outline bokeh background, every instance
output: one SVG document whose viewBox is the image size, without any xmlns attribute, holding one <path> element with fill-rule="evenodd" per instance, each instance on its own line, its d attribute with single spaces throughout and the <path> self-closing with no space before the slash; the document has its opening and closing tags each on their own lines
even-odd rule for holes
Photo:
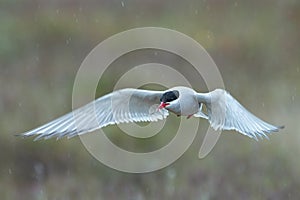
<svg viewBox="0 0 300 200">
<path fill-rule="evenodd" d="M 282 1 L 227 1 L 215 0 L 161 1 L 157 0 L 147 1 L 130 0 L 94 1 L 47 1 L 31 0 L 27 1 L 3 0 L 0 4 L 0 142 L 0 199 L 170 199 L 300 199 L 300 128 L 299 124 L 300 76 L 300 2 L 292 0 Z M 128 174 L 116 171 L 105 166 L 96 160 L 86 151 L 79 138 L 33 142 L 32 139 L 23 139 L 14 135 L 33 128 L 70 111 L 72 107 L 72 92 L 74 79 L 81 63 L 88 53 L 100 42 L 114 34 L 128 29 L 145 26 L 153 26 L 169 28 L 185 33 L 203 45 L 214 60 L 221 71 L 226 88 L 245 105 L 248 109 L 262 118 L 277 125 L 286 125 L 285 129 L 278 134 L 273 134 L 270 139 L 257 142 L 232 131 L 224 132 L 213 151 L 204 160 L 197 159 L 198 152 L 208 125 L 208 121 L 200 120 L 200 127 L 196 139 L 187 152 L 175 163 L 161 170 L 145 174 Z M 144 146 L 123 138 L 118 129 L 111 128 L 106 131 L 114 141 L 133 149 L 137 146 L 142 152 Z M 117 70 L 112 70 L 103 80 L 98 96 L 110 91 Z M 173 136 L 166 132 L 167 137 L 163 137 L 150 141 L 161 145 L 169 141 Z M 194 87 L 205 90 L 205 85 Z"/>
</svg>

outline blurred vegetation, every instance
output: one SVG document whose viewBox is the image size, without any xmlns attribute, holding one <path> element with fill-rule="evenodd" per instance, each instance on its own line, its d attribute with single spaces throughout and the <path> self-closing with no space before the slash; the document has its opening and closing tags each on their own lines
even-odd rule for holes
<svg viewBox="0 0 300 200">
<path fill-rule="evenodd" d="M 0 4 L 0 109 L 1 113 L 0 132 L 0 199 L 7 199 L 299 199 L 300 177 L 300 133 L 299 119 L 300 81 L 300 2 L 291 0 L 285 1 L 223 1 L 219 0 L 203 1 L 192 0 L 184 1 L 141 1 L 133 0 L 91 1 L 39 1 L 16 1 L 2 0 Z M 149 174 L 128 174 L 115 171 L 105 166 L 93 158 L 85 149 L 78 138 L 34 142 L 30 139 L 23 139 L 13 136 L 49 121 L 71 110 L 71 105 L 73 82 L 77 71 L 85 56 L 100 42 L 112 35 L 131 28 L 145 26 L 155 26 L 169 28 L 185 33 L 202 44 L 215 61 L 221 72 L 227 89 L 252 111 L 259 116 L 275 124 L 285 124 L 286 128 L 278 134 L 273 134 L 270 140 L 256 142 L 234 132 L 224 132 L 216 146 L 209 156 L 202 160 L 196 158 L 208 124 L 205 120 L 200 120 L 201 126 L 196 139 L 187 152 L 178 161 L 166 168 Z M 106 131 L 113 141 L 128 145 L 130 150 L 135 149 L 136 142 L 128 142 L 116 128 L 111 128 Z M 111 90 L 112 85 L 118 71 L 107 72 L 107 77 L 103 82 L 103 87 L 99 89 L 99 96 Z M 152 140 L 158 147 L 171 139 L 171 131 L 164 137 Z M 196 89 L 206 89 L 204 85 Z"/>
</svg>

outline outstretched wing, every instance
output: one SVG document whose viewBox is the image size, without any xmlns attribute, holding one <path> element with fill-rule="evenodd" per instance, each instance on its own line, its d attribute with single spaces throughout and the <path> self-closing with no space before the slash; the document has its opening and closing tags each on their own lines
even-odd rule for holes
<svg viewBox="0 0 300 200">
<path fill-rule="evenodd" d="M 257 136 L 262 137 L 268 138 L 269 137 L 265 134 L 279 131 L 282 127 L 275 126 L 268 123 L 260 119 L 251 113 L 245 108 L 234 98 L 230 94 L 224 90 L 220 89 L 217 89 L 209 93 L 205 94 L 198 93 L 197 95 L 198 101 L 203 103 L 207 106 L 207 111 L 208 119 L 212 127 L 217 130 L 235 130 L 253 139 L 257 140 Z"/>
<path fill-rule="evenodd" d="M 160 102 L 160 98 L 163 92 L 159 91 L 152 91 L 136 89 L 122 89 L 106 95 L 92 102 L 42 126 L 22 134 L 24 136 L 37 136 L 35 140 L 43 138 L 46 139 L 54 137 L 60 138 L 66 136 L 71 137 L 93 131 L 111 124 L 117 124 L 127 122 L 147 122 L 161 120 L 168 116 L 168 111 L 165 109 L 157 109 Z"/>
</svg>

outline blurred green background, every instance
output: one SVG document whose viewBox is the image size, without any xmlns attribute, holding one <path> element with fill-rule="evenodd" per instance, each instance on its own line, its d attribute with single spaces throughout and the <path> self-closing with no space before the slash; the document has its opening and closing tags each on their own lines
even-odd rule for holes
<svg viewBox="0 0 300 200">
<path fill-rule="evenodd" d="M 119 0 L 105 1 L 42 1 L 36 0 L 30 1 L 2 0 L 0 4 L 0 109 L 1 113 L 0 128 L 0 199 L 239 199 L 300 199 L 300 128 L 299 124 L 300 76 L 300 2 L 291 0 L 283 1 L 223 1 L 219 0 L 189 1 L 158 1 Z M 185 33 L 203 45 L 212 57 L 221 71 L 226 88 L 251 111 L 266 120 L 278 125 L 286 125 L 285 129 L 278 134 L 273 134 L 270 140 L 256 142 L 233 131 L 224 132 L 213 151 L 205 159 L 199 160 L 197 155 L 208 125 L 208 121 L 200 120 L 200 128 L 194 142 L 187 152 L 173 164 L 161 170 L 145 174 L 127 174 L 110 169 L 96 160 L 86 151 L 79 138 L 33 142 L 31 139 L 24 139 L 13 136 L 44 123 L 71 110 L 73 82 L 79 66 L 88 53 L 100 42 L 112 35 L 128 29 L 145 26 L 153 26 L 169 28 Z M 110 81 L 116 77 L 109 72 L 103 83 L 105 87 L 99 89 L 99 96 L 111 90 Z M 123 138 L 118 139 L 118 129 L 111 128 L 107 132 L 113 132 L 115 140 L 127 144 L 129 149 L 134 149 L 133 143 Z M 159 144 L 168 142 L 172 137 L 166 137 L 163 142 L 156 140 Z M 205 90 L 205 85 L 198 87 Z"/>
</svg>

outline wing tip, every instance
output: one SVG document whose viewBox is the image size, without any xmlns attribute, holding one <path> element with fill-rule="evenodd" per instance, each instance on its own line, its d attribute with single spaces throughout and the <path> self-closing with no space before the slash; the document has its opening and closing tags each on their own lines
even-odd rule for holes
<svg viewBox="0 0 300 200">
<path fill-rule="evenodd" d="M 279 126 L 275 126 L 276 128 L 265 131 L 264 131 L 261 133 L 255 133 L 255 136 L 257 135 L 261 138 L 258 139 L 257 137 L 251 137 L 248 135 L 249 137 L 256 140 L 257 141 L 265 139 L 270 140 L 269 135 L 268 137 L 267 133 L 270 134 L 277 132 L 281 131 L 280 130 L 285 128 L 285 126 L 283 125 Z"/>
<path fill-rule="evenodd" d="M 24 139 L 28 137 L 30 136 L 28 136 L 23 133 L 17 133 L 19 134 L 14 134 L 15 137 Z"/>
<path fill-rule="evenodd" d="M 280 125 L 282 126 L 277 126 L 278 130 L 286 128 L 285 127 L 285 125 Z"/>
</svg>

